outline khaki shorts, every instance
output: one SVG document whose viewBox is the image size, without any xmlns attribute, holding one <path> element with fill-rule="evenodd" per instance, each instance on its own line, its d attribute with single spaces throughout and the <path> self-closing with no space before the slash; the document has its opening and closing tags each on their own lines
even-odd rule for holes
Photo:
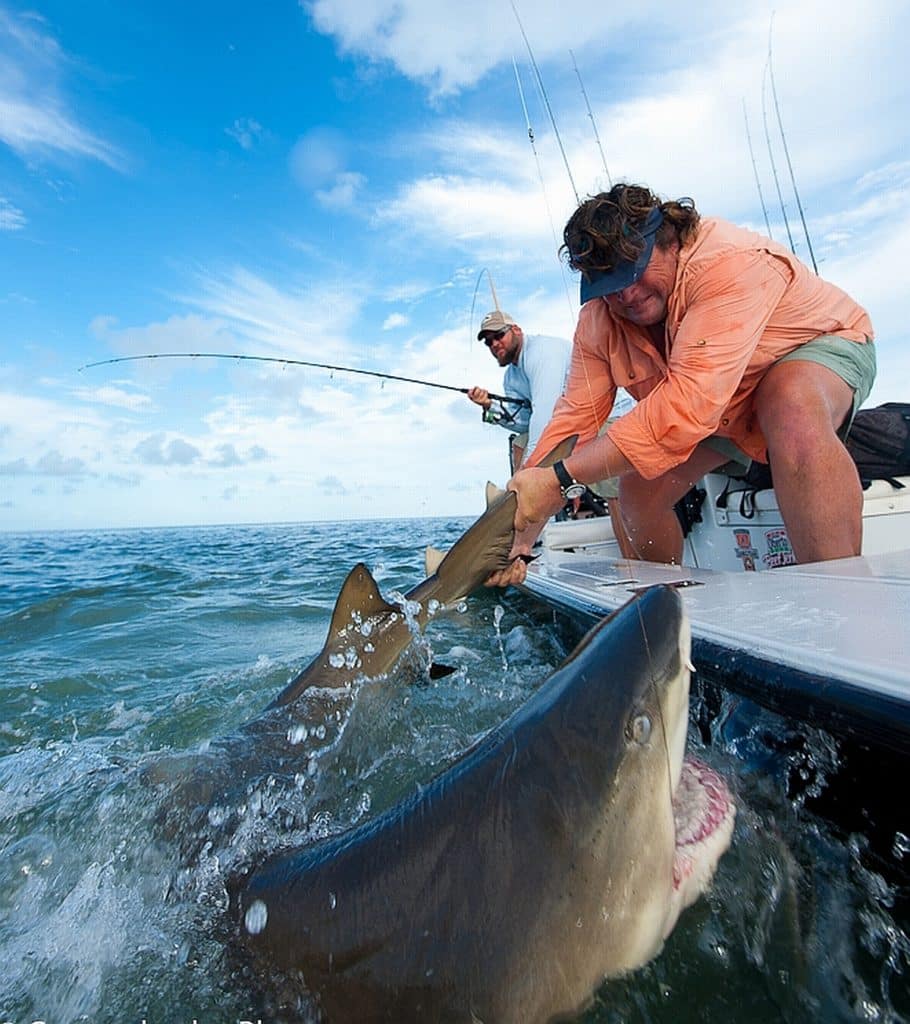
<svg viewBox="0 0 910 1024">
<path fill-rule="evenodd" d="M 874 344 L 870 339 L 864 345 L 835 335 L 823 335 L 803 345 L 779 359 L 775 364 L 793 361 L 809 361 L 825 366 L 840 377 L 855 392 L 850 415 L 838 431 L 838 436 L 845 441 L 857 411 L 869 396 L 876 376 L 876 356 Z M 729 461 L 718 469 L 731 475 L 740 475 L 750 468 L 752 460 L 729 439 L 712 435 L 700 443 L 727 457 Z"/>
</svg>

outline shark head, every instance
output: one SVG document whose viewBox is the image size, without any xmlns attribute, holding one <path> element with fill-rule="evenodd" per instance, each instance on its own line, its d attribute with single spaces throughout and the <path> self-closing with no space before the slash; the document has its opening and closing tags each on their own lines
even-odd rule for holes
<svg viewBox="0 0 910 1024">
<path fill-rule="evenodd" d="M 326 842 L 272 858 L 231 887 L 241 940 L 270 966 L 302 973 L 328 1020 L 473 1019 L 522 1022 L 544 1021 L 581 1011 L 603 978 L 631 970 L 657 954 L 684 907 L 704 889 L 731 837 L 733 803 L 723 781 L 710 769 L 684 760 L 688 717 L 689 631 L 681 600 L 675 590 L 649 589 L 597 626 L 525 704 L 425 787 L 368 823 Z"/>
</svg>

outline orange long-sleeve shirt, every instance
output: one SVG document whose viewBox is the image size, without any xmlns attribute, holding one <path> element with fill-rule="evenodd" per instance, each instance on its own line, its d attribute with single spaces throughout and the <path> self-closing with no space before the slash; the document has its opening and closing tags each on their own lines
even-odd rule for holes
<svg viewBox="0 0 910 1024">
<path fill-rule="evenodd" d="M 610 414 L 618 386 L 624 387 L 639 401 L 635 408 L 609 425 L 608 436 L 643 477 L 651 480 L 687 460 L 700 441 L 713 434 L 729 438 L 752 458 L 767 461 L 766 444 L 753 415 L 752 396 L 762 377 L 776 360 L 816 337 L 830 333 L 861 344 L 873 338 L 872 324 L 865 310 L 840 289 L 816 276 L 784 247 L 760 235 L 718 219 L 702 219 L 695 239 L 680 252 L 675 283 L 668 300 L 666 323 L 667 359 L 654 345 L 647 330 L 613 315 L 603 298 L 592 299 L 582 307 L 577 326 L 567 387 L 535 449 L 545 454 L 568 435 L 579 434 L 579 445 L 591 441 Z"/>
</svg>

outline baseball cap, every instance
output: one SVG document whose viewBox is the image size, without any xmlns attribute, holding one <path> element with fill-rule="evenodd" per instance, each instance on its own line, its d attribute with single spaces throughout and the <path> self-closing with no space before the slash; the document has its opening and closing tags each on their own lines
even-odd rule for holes
<svg viewBox="0 0 910 1024">
<path fill-rule="evenodd" d="M 487 313 L 482 322 L 477 336 L 478 340 L 482 340 L 485 333 L 496 333 L 510 326 L 517 326 L 517 322 L 507 314 L 499 310 L 495 310 Z"/>
</svg>

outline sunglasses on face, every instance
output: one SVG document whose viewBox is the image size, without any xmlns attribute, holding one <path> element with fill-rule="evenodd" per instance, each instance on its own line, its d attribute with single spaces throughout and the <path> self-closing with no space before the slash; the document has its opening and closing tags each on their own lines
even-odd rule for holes
<svg viewBox="0 0 910 1024">
<path fill-rule="evenodd" d="M 485 346 L 490 347 L 496 341 L 501 340 L 511 329 L 511 327 L 507 327 L 492 335 L 488 336 L 484 339 Z"/>
</svg>

